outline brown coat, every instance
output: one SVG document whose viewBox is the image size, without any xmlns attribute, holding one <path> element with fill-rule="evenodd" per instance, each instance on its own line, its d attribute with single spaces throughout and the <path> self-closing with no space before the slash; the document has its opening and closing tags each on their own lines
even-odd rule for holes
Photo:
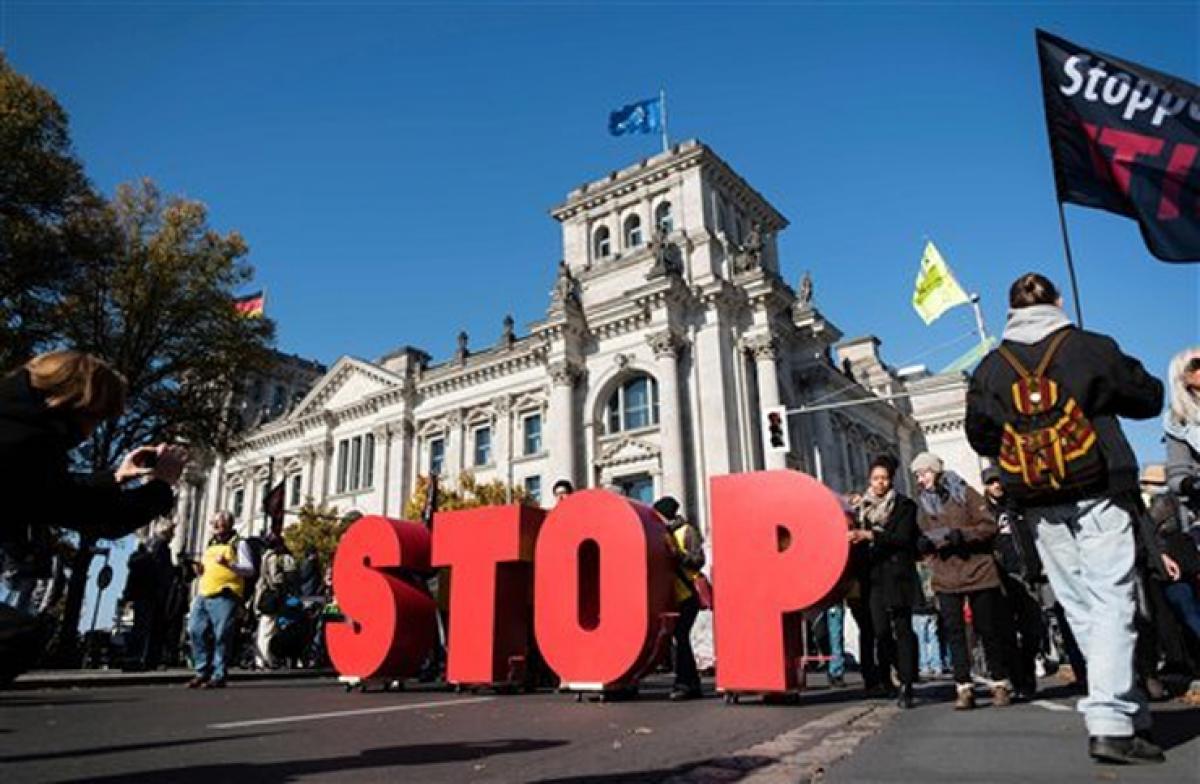
<svg viewBox="0 0 1200 784">
<path fill-rule="evenodd" d="M 923 534 L 945 528 L 962 530 L 964 543 L 963 547 L 939 549 L 928 562 L 933 573 L 932 588 L 937 593 L 962 593 L 987 589 L 1000 586 L 999 572 L 992 552 L 994 539 L 998 532 L 998 527 L 988 508 L 984 497 L 971 487 L 966 487 L 965 502 L 959 503 L 952 499 L 945 500 L 940 515 L 932 516 L 920 503 L 918 522 Z"/>
</svg>

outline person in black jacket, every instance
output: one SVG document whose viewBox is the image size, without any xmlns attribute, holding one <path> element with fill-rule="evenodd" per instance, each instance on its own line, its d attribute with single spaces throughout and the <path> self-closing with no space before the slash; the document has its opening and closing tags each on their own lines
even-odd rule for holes
<svg viewBox="0 0 1200 784">
<path fill-rule="evenodd" d="M 859 500 L 858 511 L 861 527 L 848 533 L 852 544 L 869 543 L 870 583 L 869 611 L 875 635 L 878 672 L 885 681 L 890 678 L 890 669 L 894 665 L 901 684 L 898 701 L 899 706 L 908 709 L 913 705 L 913 687 L 917 674 L 917 643 L 912 624 L 912 613 L 919 588 L 916 569 L 917 543 L 919 535 L 915 502 L 896 491 L 893 484 L 897 463 L 891 456 L 883 455 L 873 459 L 869 474 L 869 486 Z"/>
<path fill-rule="evenodd" d="M 1163 761 L 1162 749 L 1140 735 L 1151 725 L 1146 700 L 1134 681 L 1135 520 L 1140 514 L 1137 462 L 1117 417 L 1146 419 L 1158 416 L 1163 406 L 1163 386 L 1109 337 L 1075 328 L 1063 310 L 1058 290 L 1046 277 L 1032 273 L 1017 278 L 1010 290 L 1010 310 L 1001 345 L 981 362 L 969 383 L 965 432 L 974 450 L 998 463 L 1007 495 L 1022 508 L 1033 529 L 1037 550 L 1053 589 L 1063 607 L 1088 664 L 1089 696 L 1080 703 L 1089 731 L 1089 753 L 1097 762 L 1138 763 Z"/>
<path fill-rule="evenodd" d="M 0 556 L 6 574 L 20 574 L 22 569 L 37 569 L 50 558 L 43 545 L 47 527 L 65 528 L 100 538 L 120 538 L 171 510 L 174 500 L 172 486 L 177 482 L 188 457 L 181 447 L 162 445 L 139 448 L 128 454 L 116 471 L 82 476 L 70 471 L 68 454 L 91 434 L 101 423 L 119 416 L 124 410 L 126 381 L 102 360 L 78 351 L 56 351 L 36 357 L 0 382 L 0 489 L 6 508 L 0 523 Z M 30 664 L 29 618 L 9 604 L 0 604 L 0 683 L 17 675 Z"/>
</svg>

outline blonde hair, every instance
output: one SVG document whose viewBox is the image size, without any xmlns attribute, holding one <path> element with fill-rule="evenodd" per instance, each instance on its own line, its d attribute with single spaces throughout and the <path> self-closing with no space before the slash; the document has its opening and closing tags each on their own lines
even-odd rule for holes
<svg viewBox="0 0 1200 784">
<path fill-rule="evenodd" d="M 124 409 L 127 387 L 126 379 L 103 360 L 84 352 L 69 350 L 62 350 L 42 354 L 27 362 L 24 367 L 29 374 L 31 387 L 44 394 L 48 407 L 68 411 L 100 421 L 112 419 L 120 415 Z"/>
<path fill-rule="evenodd" d="M 1170 401 L 1169 405 L 1170 417 L 1177 423 L 1182 425 L 1193 424 L 1200 424 L 1200 394 L 1188 388 L 1184 377 L 1186 365 L 1194 358 L 1200 357 L 1200 346 L 1194 346 L 1183 350 L 1174 356 L 1169 365 L 1168 376 L 1170 391 Z"/>
</svg>

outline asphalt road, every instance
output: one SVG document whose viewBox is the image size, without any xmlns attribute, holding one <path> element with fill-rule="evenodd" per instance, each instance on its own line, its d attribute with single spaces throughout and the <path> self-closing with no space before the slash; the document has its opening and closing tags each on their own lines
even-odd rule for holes
<svg viewBox="0 0 1200 784">
<path fill-rule="evenodd" d="M 190 691 L 178 686 L 146 686 L 0 693 L 0 778 L 5 782 L 226 782 L 367 781 L 462 782 L 590 782 L 655 781 L 729 753 L 755 745 L 858 701 L 858 692 L 814 689 L 796 706 L 749 704 L 726 706 L 718 698 L 680 704 L 666 701 L 667 681 L 651 682 L 636 702 L 576 703 L 569 694 L 477 695 L 425 690 L 387 693 L 346 693 L 330 679 L 317 681 L 240 683 L 221 690 Z"/>
</svg>

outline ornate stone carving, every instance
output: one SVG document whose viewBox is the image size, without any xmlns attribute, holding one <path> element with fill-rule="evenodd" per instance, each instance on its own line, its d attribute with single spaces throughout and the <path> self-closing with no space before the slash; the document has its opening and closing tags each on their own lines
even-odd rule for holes
<svg viewBox="0 0 1200 784">
<path fill-rule="evenodd" d="M 559 262 L 558 271 L 551 298 L 551 310 L 561 309 L 571 305 L 580 305 L 580 295 L 578 282 L 572 274 L 565 260 Z"/>
<path fill-rule="evenodd" d="M 574 363 L 563 361 L 559 361 L 548 364 L 547 370 L 553 384 L 557 386 L 573 386 L 582 374 L 582 369 Z"/>
<path fill-rule="evenodd" d="M 502 323 L 502 334 L 499 343 L 500 347 L 504 349 L 511 349 L 516 340 L 515 335 L 515 321 L 511 315 L 506 315 Z"/>
<path fill-rule="evenodd" d="M 455 361 L 460 365 L 464 364 L 469 354 L 469 350 L 468 346 L 469 338 L 468 333 L 464 331 L 459 331 L 457 338 L 457 349 L 455 355 Z"/>
<path fill-rule="evenodd" d="M 650 334 L 646 338 L 656 358 L 669 357 L 678 357 L 686 342 L 673 330 L 667 329 L 659 332 Z"/>
<path fill-rule="evenodd" d="M 761 334 L 743 338 L 743 348 L 750 353 L 756 361 L 777 360 L 779 350 L 778 341 L 773 335 L 767 334 Z"/>
<path fill-rule="evenodd" d="M 510 395 L 501 395 L 493 398 L 492 403 L 493 408 L 498 415 L 505 416 L 511 411 L 512 405 L 512 401 Z"/>
<path fill-rule="evenodd" d="M 613 356 L 614 363 L 618 368 L 623 369 L 629 364 L 630 360 L 629 356 L 623 353 L 618 353 Z"/>
<path fill-rule="evenodd" d="M 679 249 L 674 243 L 668 241 L 666 236 L 661 227 L 657 227 L 649 246 L 655 261 L 653 265 L 646 275 L 647 280 L 668 276 L 677 276 L 681 274 L 683 266 Z"/>
<path fill-rule="evenodd" d="M 810 272 L 806 271 L 800 283 L 797 298 L 797 304 L 800 308 L 807 309 L 811 306 L 813 295 L 813 282 Z"/>
<path fill-rule="evenodd" d="M 745 242 L 733 252 L 733 272 L 738 273 L 744 273 L 760 267 L 765 246 L 765 241 L 760 223 L 754 222 Z"/>
<path fill-rule="evenodd" d="M 464 417 L 461 409 L 454 409 L 447 414 L 445 418 L 447 423 L 450 428 L 455 429 L 459 428 L 462 424 Z"/>
</svg>

